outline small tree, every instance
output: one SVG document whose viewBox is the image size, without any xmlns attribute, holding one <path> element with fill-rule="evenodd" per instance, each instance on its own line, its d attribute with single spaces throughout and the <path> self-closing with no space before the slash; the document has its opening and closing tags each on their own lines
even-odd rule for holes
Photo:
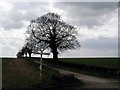
<svg viewBox="0 0 120 90">
<path fill-rule="evenodd" d="M 29 45 L 29 43 L 27 43 L 24 48 L 24 52 L 26 55 L 26 57 L 28 52 L 29 56 L 30 57 L 31 57 L 32 51 L 32 49 Z"/>
<path fill-rule="evenodd" d="M 18 58 L 22 57 L 22 53 L 23 52 L 19 51 L 16 56 L 18 57 L 16 58 Z"/>
<path fill-rule="evenodd" d="M 20 58 L 24 56 L 24 53 L 22 48 L 16 55 L 18 59 L 19 58 Z"/>
<path fill-rule="evenodd" d="M 29 26 L 28 27 L 27 33 L 29 36 L 29 40 L 30 40 L 32 36 L 32 40 L 33 39 L 38 43 L 44 42 L 48 44 L 48 48 L 50 48 L 50 49 L 53 54 L 53 60 L 56 61 L 58 60 L 58 52 L 62 52 L 69 49 L 74 49 L 80 47 L 80 45 L 78 41 L 76 39 L 76 35 L 77 33 L 74 27 L 74 26 L 68 24 L 61 20 L 60 15 L 52 13 L 48 13 L 44 15 L 40 17 L 39 17 L 36 19 L 31 21 Z"/>
<path fill-rule="evenodd" d="M 18 52 L 16 56 L 19 58 L 22 57 L 24 57 L 24 54 L 26 58 L 27 57 L 27 53 L 28 53 L 30 58 L 31 56 L 32 50 L 30 49 L 25 45 L 26 46 L 22 47 L 22 49 Z"/>
<path fill-rule="evenodd" d="M 31 56 L 31 55 L 36 49 L 36 45 L 39 43 L 36 41 L 37 40 L 32 37 L 30 37 L 26 39 L 26 42 L 25 47 L 27 48 L 27 52 L 29 55 L 30 58 Z"/>
</svg>

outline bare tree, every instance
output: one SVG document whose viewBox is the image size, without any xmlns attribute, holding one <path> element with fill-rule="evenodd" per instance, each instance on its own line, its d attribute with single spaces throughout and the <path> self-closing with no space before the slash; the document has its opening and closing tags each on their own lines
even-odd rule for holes
<svg viewBox="0 0 120 90">
<path fill-rule="evenodd" d="M 24 49 L 23 47 L 20 51 L 18 51 L 17 55 L 16 53 L 17 58 L 20 58 L 24 56 Z"/>
<path fill-rule="evenodd" d="M 31 56 L 31 55 L 34 49 L 35 45 L 35 41 L 31 38 L 27 39 L 26 38 L 26 42 L 25 46 L 26 50 L 29 55 L 30 58 Z"/>
<path fill-rule="evenodd" d="M 68 24 L 61 20 L 60 15 L 53 13 L 48 13 L 44 15 L 40 17 L 39 17 L 36 19 L 31 21 L 29 26 L 28 27 L 27 33 L 29 36 L 29 41 L 31 38 L 36 41 L 35 42 L 39 43 L 44 42 L 48 44 L 48 48 L 50 49 L 53 54 L 53 60 L 56 61 L 58 60 L 58 52 L 62 52 L 69 49 L 74 49 L 80 47 L 80 45 L 76 38 L 76 33 L 77 35 L 76 28 L 75 30 L 74 26 Z"/>
<path fill-rule="evenodd" d="M 20 51 L 16 54 L 17 58 L 21 58 L 22 56 L 22 52 Z"/>
<path fill-rule="evenodd" d="M 29 57 L 31 57 L 31 54 L 35 52 L 35 53 L 39 51 L 42 52 L 46 49 L 47 49 L 48 45 L 48 44 L 43 41 L 39 42 L 38 41 L 37 39 L 31 36 L 32 37 L 28 37 L 26 40 L 25 49 L 26 49 L 28 54 L 29 54 Z"/>
</svg>

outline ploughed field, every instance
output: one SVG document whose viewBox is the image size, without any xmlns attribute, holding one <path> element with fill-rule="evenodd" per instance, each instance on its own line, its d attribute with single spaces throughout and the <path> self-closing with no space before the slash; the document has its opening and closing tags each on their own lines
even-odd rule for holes
<svg viewBox="0 0 120 90">
<path fill-rule="evenodd" d="M 28 86 L 32 87 L 33 84 L 37 84 L 39 81 L 39 74 L 38 70 L 34 67 L 33 66 L 35 65 L 30 65 L 30 62 L 24 60 L 12 58 L 11 59 L 9 58 L 3 58 L 2 61 L 2 87 L 6 90 L 6 88 L 27 88 Z"/>
</svg>

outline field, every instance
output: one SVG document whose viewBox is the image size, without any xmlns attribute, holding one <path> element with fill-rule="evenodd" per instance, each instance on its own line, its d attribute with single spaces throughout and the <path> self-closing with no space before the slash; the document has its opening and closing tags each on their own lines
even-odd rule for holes
<svg viewBox="0 0 120 90">
<path fill-rule="evenodd" d="M 71 63 L 76 64 L 82 64 L 95 66 L 106 67 L 114 68 L 118 68 L 120 64 L 120 60 L 119 62 L 118 58 L 60 58 L 60 61 Z"/>
<path fill-rule="evenodd" d="M 118 58 L 59 58 L 60 62 L 56 64 L 52 65 L 55 67 L 60 68 L 71 71 L 75 72 L 80 73 L 86 74 L 99 77 L 110 78 L 114 78 L 119 79 L 120 77 L 119 73 L 120 71 L 120 60 L 119 62 Z M 47 62 L 51 63 L 51 59 L 48 59 Z"/>
<path fill-rule="evenodd" d="M 61 88 L 66 88 L 70 90 L 76 90 L 80 88 L 83 83 L 82 81 L 78 81 L 78 80 L 74 78 L 70 78 L 63 75 L 56 71 L 44 66 L 43 69 L 44 67 L 42 74 L 42 81 L 40 77 L 39 64 L 33 62 L 34 60 L 38 61 L 40 59 L 36 58 L 31 58 L 33 59 L 26 58 L 22 58 L 18 59 L 14 58 L 3 58 L 2 61 L 2 86 L 4 89 L 5 90 L 9 90 L 9 88 L 12 90 L 16 89 L 17 88 L 28 88 L 29 86 L 29 90 L 37 89 L 40 88 L 41 90 L 45 89 L 46 90 L 52 89 L 50 90 L 61 90 Z M 82 73 L 87 74 L 92 76 L 103 77 L 113 78 L 117 79 L 120 77 L 111 74 L 111 76 L 109 72 L 108 74 L 103 73 L 107 71 L 104 71 L 104 70 L 106 67 L 112 69 L 115 68 L 119 69 L 118 68 L 119 65 L 118 58 L 60 58 L 60 62 L 56 63 L 50 63 L 52 62 L 51 59 L 43 59 L 43 62 L 52 67 L 57 68 L 74 72 L 78 73 Z M 105 67 L 104 69 L 103 67 L 103 71 L 97 71 L 93 68 L 92 69 L 88 68 L 86 70 L 83 66 L 83 69 L 79 68 L 79 65 L 81 65 L 83 64 L 86 66 L 90 66 Z M 92 70 L 93 69 L 95 70 Z"/>
<path fill-rule="evenodd" d="M 30 62 L 26 62 L 22 60 L 12 59 L 2 59 L 2 84 L 3 82 L 2 87 L 5 88 L 10 88 L 12 87 L 17 88 L 15 87 L 21 88 L 30 86 L 37 83 L 39 81 L 38 76 L 37 72 L 38 74 L 38 72 L 36 68 L 31 66 L 32 65 L 27 64 Z"/>
<path fill-rule="evenodd" d="M 25 58 L 18 59 L 14 58 L 3 58 L 2 61 L 2 86 L 4 89 L 5 90 L 19 90 L 17 89 L 21 90 L 25 89 L 30 90 L 38 90 L 38 87 L 41 90 L 50 90 L 48 89 L 54 90 L 52 89 L 57 90 L 61 90 L 62 87 L 63 88 L 70 88 L 68 89 L 72 90 L 72 88 L 74 88 L 73 90 L 75 89 L 76 90 L 78 85 L 79 87 L 82 83 L 78 80 L 75 78 L 71 78 L 70 76 L 70 78 L 58 73 L 57 71 L 50 69 L 46 67 L 42 67 L 44 68 L 42 74 L 42 78 L 40 78 L 40 75 L 39 64 L 33 62 L 32 60 Z M 61 88 L 59 88 L 60 86 Z"/>
</svg>

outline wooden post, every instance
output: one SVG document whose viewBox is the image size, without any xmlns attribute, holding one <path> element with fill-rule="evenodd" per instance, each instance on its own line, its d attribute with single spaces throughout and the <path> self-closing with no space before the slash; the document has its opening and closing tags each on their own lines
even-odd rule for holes
<svg viewBox="0 0 120 90">
<path fill-rule="evenodd" d="M 42 51 L 41 49 L 40 58 L 41 56 L 40 61 L 40 65 L 39 70 L 40 68 L 40 80 L 42 80 Z"/>
<path fill-rule="evenodd" d="M 35 54 L 39 54 L 40 56 L 40 60 L 39 65 L 40 63 L 39 67 L 40 71 L 40 78 L 39 76 L 40 80 L 40 84 L 42 80 L 42 70 L 43 72 L 42 67 L 42 55 L 50 55 L 50 53 L 43 53 L 44 49 L 40 49 L 40 52 L 32 52 Z"/>
</svg>

